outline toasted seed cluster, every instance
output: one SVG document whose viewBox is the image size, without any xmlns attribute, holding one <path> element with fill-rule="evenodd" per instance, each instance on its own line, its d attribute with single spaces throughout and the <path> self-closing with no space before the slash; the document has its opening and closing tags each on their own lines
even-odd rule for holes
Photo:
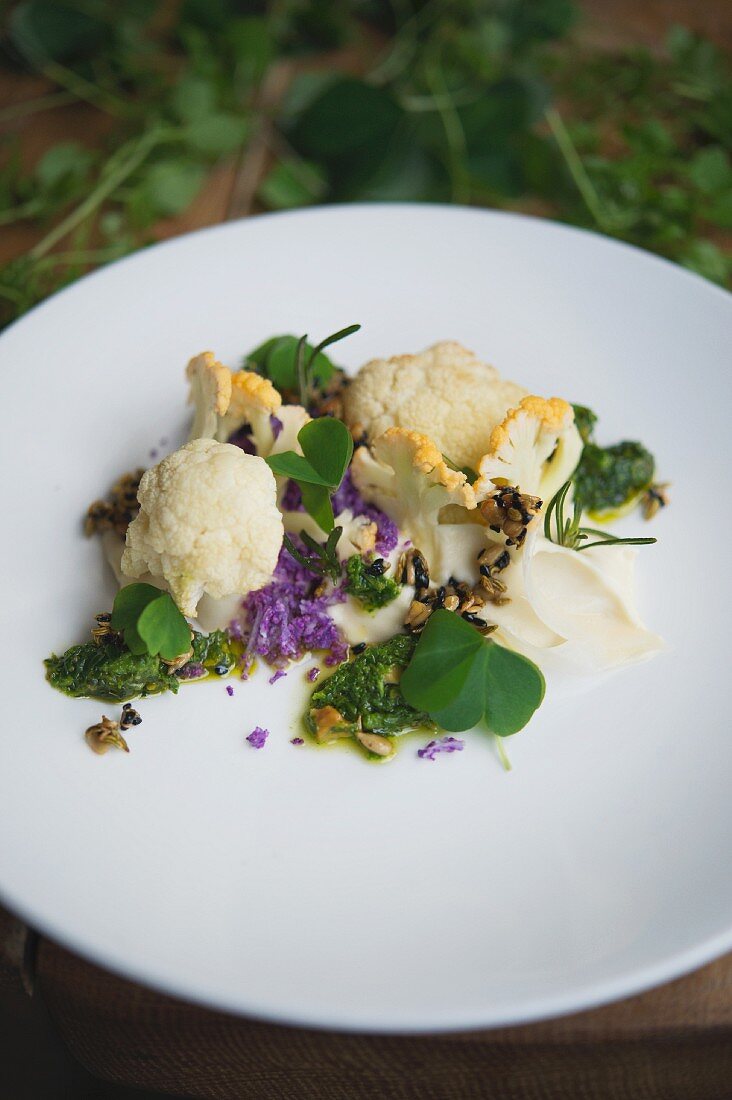
<svg viewBox="0 0 732 1100">
<path fill-rule="evenodd" d="M 103 715 L 101 721 L 87 728 L 85 732 L 85 741 L 96 754 L 103 755 L 112 747 L 117 747 L 128 753 L 130 749 L 120 731 L 120 724 Z"/>
<path fill-rule="evenodd" d="M 395 749 L 393 740 L 378 734 L 370 733 L 360 729 L 355 732 L 355 736 L 359 743 L 370 752 L 382 757 L 387 757 L 393 755 Z"/>
<path fill-rule="evenodd" d="M 342 370 L 336 370 L 325 387 L 311 390 L 311 403 L 313 416 L 323 416 L 327 415 L 344 420 L 343 390 L 351 381 Z M 292 394 L 289 399 L 295 402 L 300 400 L 299 394 Z"/>
<path fill-rule="evenodd" d="M 91 629 L 92 640 L 98 645 L 117 639 L 119 636 L 118 632 L 114 631 L 111 626 L 111 613 L 100 613 L 95 616 L 96 626 Z"/>
<path fill-rule="evenodd" d="M 85 739 L 90 748 L 98 755 L 104 755 L 110 748 L 115 747 L 129 753 L 129 747 L 122 733 L 130 728 L 141 724 L 142 718 L 137 710 L 129 703 L 125 703 L 122 708 L 122 712 L 119 722 L 109 719 L 106 715 L 102 716 L 101 721 L 87 728 L 85 732 Z"/>
<path fill-rule="evenodd" d="M 521 493 L 518 488 L 509 486 L 500 486 L 479 505 L 481 513 L 490 529 L 496 533 L 503 533 L 506 537 L 506 545 L 521 547 L 526 537 L 528 525 L 541 509 L 544 504 L 540 498 Z"/>
<path fill-rule="evenodd" d="M 396 574 L 400 584 L 413 586 L 417 590 L 429 588 L 430 581 L 429 576 L 429 569 L 425 558 L 418 549 L 412 548 L 402 554 L 397 564 Z"/>
<path fill-rule="evenodd" d="M 130 523 L 139 511 L 139 503 L 137 497 L 140 481 L 144 472 L 142 467 L 121 476 L 112 487 L 108 500 L 96 500 L 89 506 L 84 524 L 86 536 L 112 530 L 123 538 Z"/>
<path fill-rule="evenodd" d="M 142 719 L 138 711 L 129 703 L 125 703 L 122 708 L 122 713 L 119 724 L 120 730 L 125 731 L 131 727 L 141 724 Z"/>
<path fill-rule="evenodd" d="M 174 673 L 184 666 L 193 656 L 193 649 L 191 645 L 188 651 L 171 660 L 167 660 L 161 657 L 161 661 L 167 668 L 169 673 Z M 192 628 L 189 635 L 192 643 L 194 636 Z"/>
<path fill-rule="evenodd" d="M 509 598 L 505 596 L 506 585 L 496 576 L 510 564 L 510 554 L 507 548 L 499 543 L 494 542 L 479 552 L 478 561 L 482 593 L 488 601 L 500 605 L 508 602 Z"/>
<path fill-rule="evenodd" d="M 460 614 L 467 621 L 476 626 L 480 633 L 487 634 L 496 629 L 496 625 L 487 623 L 478 613 L 486 602 L 506 602 L 504 585 L 498 581 L 495 591 L 488 595 L 482 582 L 486 579 L 481 575 L 481 584 L 477 588 L 451 577 L 447 584 L 438 587 L 430 586 L 429 568 L 423 554 L 415 547 L 403 554 L 397 566 L 397 575 L 403 584 L 412 585 L 415 589 L 415 597 L 408 608 L 404 623 L 407 630 L 414 634 L 421 633 L 433 611 L 443 609 Z M 500 549 L 506 557 L 504 564 L 492 565 L 496 572 L 508 565 L 508 552 L 501 546 Z"/>
<path fill-rule="evenodd" d="M 669 502 L 669 498 L 668 491 L 670 483 L 655 483 L 650 486 L 641 499 L 641 506 L 643 513 L 644 519 L 650 520 L 657 514 L 659 510 L 667 506 Z"/>
<path fill-rule="evenodd" d="M 354 731 L 352 726 L 336 708 L 329 705 L 321 708 L 314 708 L 310 710 L 310 718 L 313 724 L 315 737 L 318 742 L 324 744 L 346 737 L 351 736 Z"/>
</svg>

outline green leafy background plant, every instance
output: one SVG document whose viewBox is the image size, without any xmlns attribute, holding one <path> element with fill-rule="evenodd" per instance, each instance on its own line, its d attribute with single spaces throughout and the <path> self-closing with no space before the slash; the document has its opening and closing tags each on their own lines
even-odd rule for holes
<svg viewBox="0 0 732 1100">
<path fill-rule="evenodd" d="M 648 247 L 726 286 L 732 274 L 732 70 L 725 51 L 677 26 L 659 50 L 593 51 L 575 44 L 578 8 L 568 0 L 462 0 L 455 3 L 413 0 L 395 6 L 382 0 L 283 0 L 275 5 L 227 0 L 186 0 L 172 5 L 150 0 L 23 0 L 7 6 L 0 18 L 0 63 L 8 72 L 43 77 L 40 95 L 0 110 L 0 226 L 21 223 L 35 229 L 35 243 L 0 269 L 0 323 L 7 323 L 55 288 L 98 265 L 150 242 L 159 220 L 182 214 L 200 193 L 216 166 L 242 156 L 254 138 L 265 138 L 273 163 L 257 192 L 260 207 L 278 209 L 326 201 L 408 200 L 473 203 L 545 214 Z M 105 119 L 105 137 L 90 148 L 69 140 L 53 145 L 35 162 L 26 158 L 19 136 L 34 114 L 82 103 Z M 274 64 L 309 57 L 328 55 L 324 64 L 296 75 L 277 111 L 266 106 L 262 85 Z"/>
</svg>

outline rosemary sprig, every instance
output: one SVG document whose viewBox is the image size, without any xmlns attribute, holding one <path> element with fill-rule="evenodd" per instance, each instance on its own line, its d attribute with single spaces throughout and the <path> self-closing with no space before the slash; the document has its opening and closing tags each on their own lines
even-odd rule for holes
<svg viewBox="0 0 732 1100">
<path fill-rule="evenodd" d="M 656 538 L 625 538 L 615 536 L 605 531 L 581 525 L 582 508 L 581 503 L 575 498 L 571 517 L 565 515 L 565 507 L 566 499 L 572 484 L 571 480 L 564 483 L 551 500 L 546 510 L 544 520 L 544 533 L 546 538 L 558 545 L 579 551 L 595 546 L 612 545 L 649 545 L 657 542 Z M 592 536 L 600 536 L 593 541 L 585 541 Z"/>
<path fill-rule="evenodd" d="M 325 544 L 320 544 L 303 529 L 300 533 L 300 539 L 311 552 L 310 556 L 300 552 L 286 533 L 283 542 L 289 554 L 298 562 L 315 574 L 322 576 L 329 576 L 335 583 L 341 578 L 341 564 L 336 553 L 336 548 L 343 530 L 342 527 L 334 527 L 330 533 Z"/>
</svg>

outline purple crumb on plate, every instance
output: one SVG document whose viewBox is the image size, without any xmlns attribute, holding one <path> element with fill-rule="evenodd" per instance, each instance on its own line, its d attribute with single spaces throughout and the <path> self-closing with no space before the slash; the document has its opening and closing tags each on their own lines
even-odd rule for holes
<svg viewBox="0 0 732 1100">
<path fill-rule="evenodd" d="M 281 669 L 277 669 L 275 673 L 269 678 L 268 683 L 273 684 L 285 677 L 286 677 L 287 673 Z"/>
<path fill-rule="evenodd" d="M 430 760 L 434 760 L 439 753 L 451 753 L 455 751 L 462 751 L 464 748 L 464 741 L 451 736 L 447 736 L 440 739 L 429 742 L 426 746 L 418 750 L 417 755 L 421 758 Z"/>
<path fill-rule="evenodd" d="M 320 668 L 314 667 L 308 671 L 307 676 L 308 681 L 312 683 L 317 679 L 320 674 Z"/>
<path fill-rule="evenodd" d="M 283 422 L 278 417 L 271 413 L 270 418 L 270 424 L 275 442 L 278 438 L 283 429 Z"/>
<path fill-rule="evenodd" d="M 294 745 L 300 745 L 304 744 L 304 739 L 300 737 L 296 737 L 292 738 L 290 743 Z"/>
<path fill-rule="evenodd" d="M 263 748 L 269 735 L 269 731 L 261 727 L 257 726 L 247 737 L 246 739 L 253 748 L 258 749 Z"/>
<path fill-rule="evenodd" d="M 149 455 L 151 459 L 156 459 L 158 455 L 158 450 L 154 448 L 150 450 Z"/>
<path fill-rule="evenodd" d="M 233 686 L 227 684 L 226 689 L 227 695 L 231 696 L 230 697 L 234 695 L 234 690 Z"/>
</svg>

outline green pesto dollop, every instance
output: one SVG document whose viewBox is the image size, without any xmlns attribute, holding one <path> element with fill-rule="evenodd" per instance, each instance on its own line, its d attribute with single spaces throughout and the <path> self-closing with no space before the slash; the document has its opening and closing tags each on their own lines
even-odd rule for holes
<svg viewBox="0 0 732 1100">
<path fill-rule="evenodd" d="M 362 730 L 383 735 L 395 735 L 424 726 L 431 728 L 433 724 L 427 715 L 405 702 L 397 680 L 411 658 L 416 644 L 416 638 L 406 634 L 400 634 L 385 642 L 367 647 L 362 653 L 343 663 L 321 684 L 312 693 L 306 718 L 306 726 L 314 733 L 315 726 L 309 712 L 330 706 L 336 708 L 355 732 L 360 718 Z"/>
<path fill-rule="evenodd" d="M 177 693 L 180 683 L 203 678 L 210 675 L 223 676 L 232 671 L 239 656 L 240 646 L 224 631 L 213 631 L 208 636 L 194 631 L 192 658 L 176 673 L 172 673 L 158 656 L 132 654 L 119 637 L 114 635 L 99 644 L 88 642 L 72 646 L 60 656 L 53 655 L 45 660 L 47 679 L 53 687 L 72 697 L 88 697 L 107 702 L 119 702 L 169 691 Z"/>
<path fill-rule="evenodd" d="M 654 456 L 639 442 L 625 441 L 603 448 L 592 442 L 586 443 L 574 477 L 576 495 L 585 510 L 593 514 L 618 511 L 630 506 L 642 492 L 646 490 L 653 480 L 655 465 Z"/>
<path fill-rule="evenodd" d="M 366 610 L 374 611 L 387 605 L 399 595 L 401 588 L 398 582 L 386 574 L 383 559 L 379 558 L 369 562 L 359 555 L 354 555 L 347 560 L 345 590 L 354 598 L 359 601 Z"/>
<path fill-rule="evenodd" d="M 598 418 L 594 411 L 585 406 L 574 404 L 573 406 L 575 423 L 584 445 L 592 440 L 595 425 Z"/>
</svg>

